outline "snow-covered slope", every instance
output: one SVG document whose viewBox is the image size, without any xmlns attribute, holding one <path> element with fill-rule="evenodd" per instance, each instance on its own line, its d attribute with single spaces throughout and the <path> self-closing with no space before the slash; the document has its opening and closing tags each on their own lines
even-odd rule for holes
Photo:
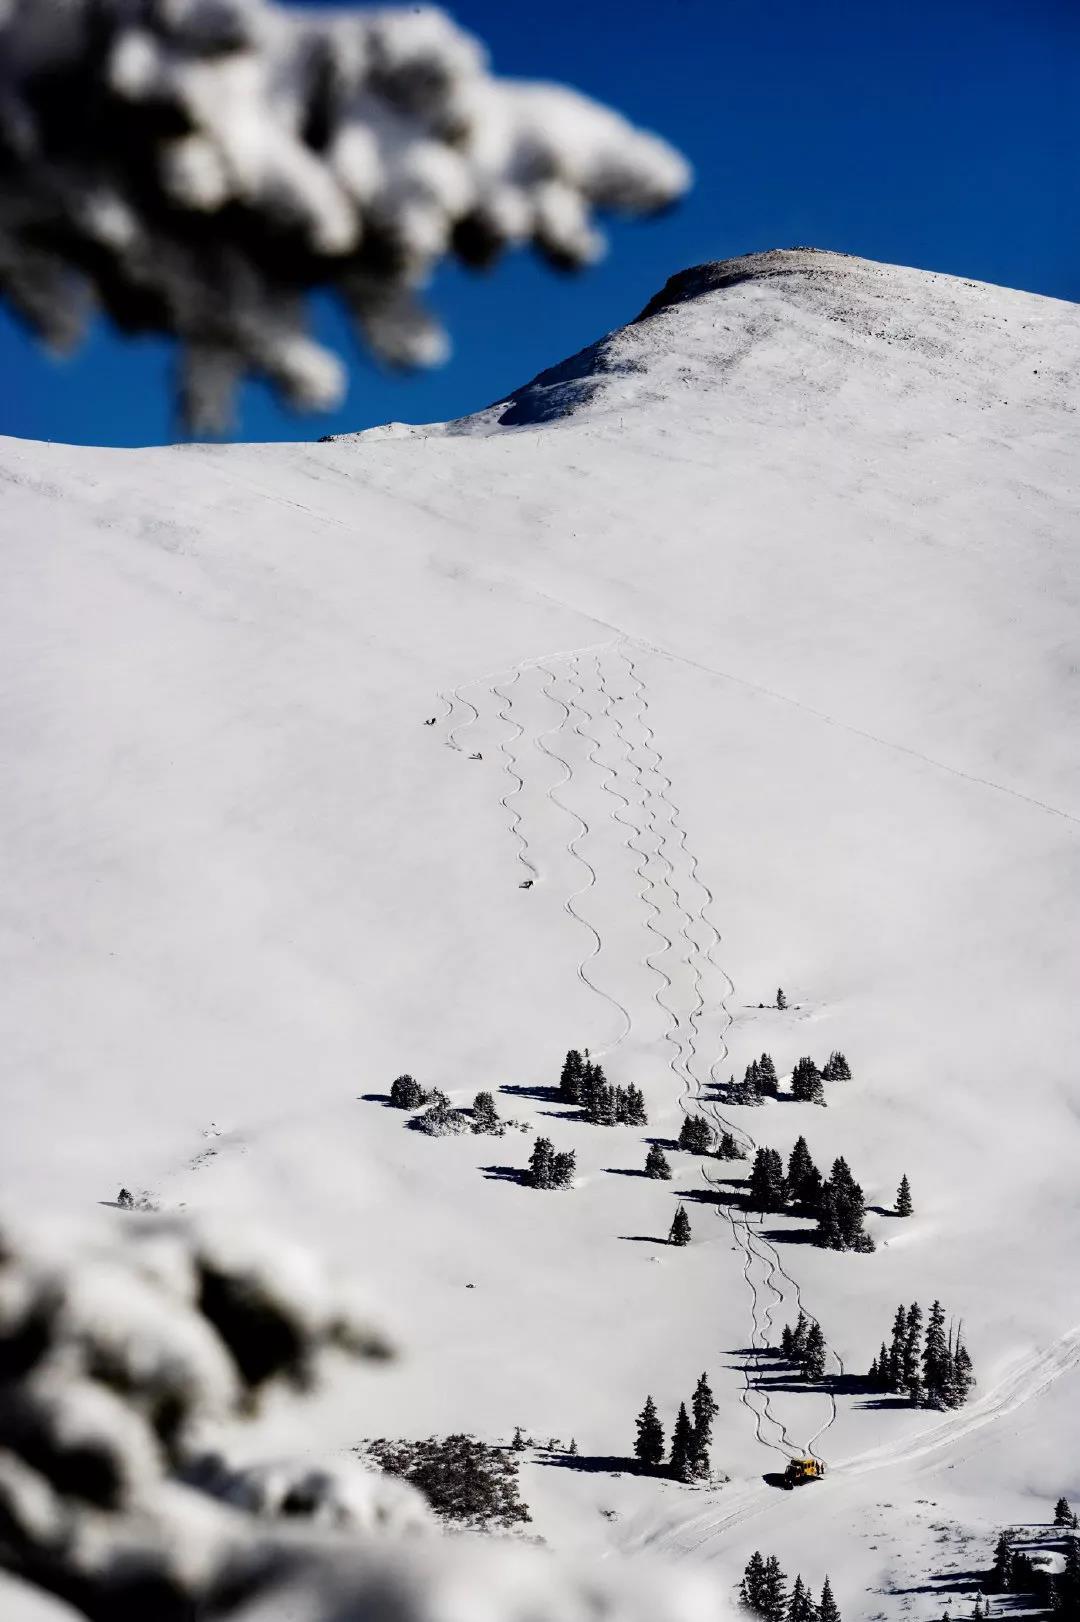
<svg viewBox="0 0 1080 1622">
<path fill-rule="evenodd" d="M 1072 306 L 948 278 L 802 250 L 703 267 L 676 277 L 638 320 L 474 418 L 433 428 L 390 427 L 328 444 L 113 452 L 6 441 L 0 450 L 3 598 L 3 1186 L 16 1201 L 91 1207 L 127 1183 L 170 1205 L 241 1207 L 313 1240 L 367 1277 L 396 1314 L 413 1359 L 377 1389 L 342 1378 L 315 1409 L 305 1447 L 343 1450 L 365 1435 L 461 1430 L 576 1440 L 586 1468 L 532 1452 L 523 1477 L 540 1533 L 588 1549 L 648 1547 L 718 1559 L 734 1578 L 755 1546 L 819 1583 L 828 1568 L 846 1616 L 939 1615 L 945 1568 L 972 1571 L 998 1521 L 1040 1518 L 1059 1491 L 1080 1494 L 1077 1029 L 1077 391 L 1080 315 Z M 715 1084 L 768 1048 L 782 1073 L 839 1046 L 854 1066 L 823 1110 L 785 1100 L 724 1116 L 784 1155 L 802 1132 L 820 1165 L 843 1153 L 868 1191 L 874 1256 L 822 1252 L 786 1217 L 758 1226 L 712 1198 L 700 1162 L 679 1154 L 671 1185 L 637 1177 L 648 1136 L 675 1136 L 684 1108 L 718 1107 Z M 838 1378 L 834 1397 L 797 1390 L 754 1355 L 804 1303 L 823 1323 L 834 1373 L 865 1370 L 899 1302 L 938 1297 L 963 1323 L 980 1382 L 971 1406 L 949 1417 L 879 1405 Z M 720 1402 L 712 1462 L 731 1482 L 695 1490 L 613 1473 L 648 1391 L 668 1423 L 704 1367 Z M 488 1087 L 529 1132 L 429 1141 L 374 1099 L 404 1069 L 462 1102 Z M 651 1127 L 609 1130 L 566 1119 L 545 1095 L 571 1045 L 602 1053 L 610 1077 L 645 1089 Z M 579 1155 L 574 1192 L 538 1194 L 512 1181 L 539 1130 Z M 761 1479 L 812 1440 L 831 1471 L 821 1488 L 781 1495 Z M 685 1251 L 660 1244 L 682 1196 L 695 1239 Z M 886 1214 L 906 1170 L 917 1214 L 905 1222 Z M 795 1007 L 768 1010 L 779 983 Z"/>
</svg>

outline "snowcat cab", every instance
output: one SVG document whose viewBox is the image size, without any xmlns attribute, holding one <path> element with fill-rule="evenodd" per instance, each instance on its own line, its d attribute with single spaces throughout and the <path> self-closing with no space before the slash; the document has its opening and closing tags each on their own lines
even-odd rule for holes
<svg viewBox="0 0 1080 1622">
<path fill-rule="evenodd" d="M 806 1457 L 797 1457 L 790 1460 L 784 1472 L 783 1482 L 786 1489 L 790 1490 L 797 1486 L 823 1478 L 825 1471 L 825 1464 L 816 1458 Z"/>
</svg>

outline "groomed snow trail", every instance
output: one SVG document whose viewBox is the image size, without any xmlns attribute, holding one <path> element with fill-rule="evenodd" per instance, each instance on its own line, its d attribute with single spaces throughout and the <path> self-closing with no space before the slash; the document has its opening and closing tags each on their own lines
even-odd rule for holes
<svg viewBox="0 0 1080 1622">
<path fill-rule="evenodd" d="M 611 800 L 609 819 L 621 829 L 623 844 L 635 858 L 641 921 L 653 940 L 637 961 L 655 981 L 651 999 L 660 1018 L 674 1098 L 685 1116 L 703 1111 L 719 1129 L 731 1131 L 751 1153 L 758 1146 L 747 1131 L 726 1118 L 708 1092 L 728 1054 L 733 982 L 717 958 L 722 936 L 708 909 L 715 907 L 715 893 L 702 877 L 649 716 L 647 688 L 638 668 L 643 651 L 624 640 L 522 661 L 510 671 L 461 683 L 444 702 L 447 745 L 465 753 L 464 734 L 477 732 L 485 706 L 484 722 L 502 728 L 494 743 L 510 782 L 500 799 L 517 846 L 517 861 L 533 882 L 542 877 L 544 856 L 526 829 L 523 802 L 530 749 L 557 765 L 562 777 L 544 789 L 546 797 L 573 826 L 564 848 L 586 877 L 561 904 L 589 938 L 589 947 L 577 964 L 577 977 L 617 1016 L 617 1026 L 607 1020 L 589 1050 L 597 1057 L 609 1057 L 638 1033 L 643 1010 L 635 1012 L 630 994 L 619 995 L 604 972 L 605 936 L 589 915 L 589 896 L 598 886 L 598 870 L 588 855 L 597 829 L 574 803 L 595 782 Z M 760 1361 L 777 1343 L 781 1326 L 806 1310 L 799 1287 L 757 1222 L 718 1198 L 715 1215 L 727 1225 L 733 1247 L 739 1254 L 750 1305 L 749 1352 L 741 1358 L 742 1401 L 752 1419 L 758 1441 L 782 1460 L 815 1449 L 837 1415 L 835 1401 L 828 1392 L 821 1421 L 806 1442 L 805 1418 L 811 1391 L 786 1394 L 783 1402 L 760 1381 Z M 559 712 L 551 727 L 528 734 L 515 705 L 525 672 L 534 672 L 544 699 Z M 702 1162 L 705 1183 L 719 1191 L 719 1182 Z M 702 1052 L 708 1027 L 710 1056 Z"/>
</svg>

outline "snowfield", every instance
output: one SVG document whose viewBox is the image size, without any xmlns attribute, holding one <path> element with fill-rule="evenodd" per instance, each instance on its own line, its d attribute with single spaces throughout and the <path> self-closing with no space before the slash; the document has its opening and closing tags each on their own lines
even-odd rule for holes
<svg viewBox="0 0 1080 1622">
<path fill-rule="evenodd" d="M 384 1374 L 341 1372 L 296 1422 L 274 1408 L 257 1436 L 264 1454 L 344 1455 L 364 1437 L 470 1430 L 488 1440 L 532 1436 L 521 1479 L 538 1535 L 590 1558 L 645 1552 L 708 1562 L 732 1584 L 755 1547 L 819 1587 L 828 1571 L 846 1620 L 964 1614 L 999 1525 L 1047 1519 L 1057 1494 L 1080 1498 L 1080 1106 L 1076 1080 L 1080 815 L 1077 685 L 1080 313 L 1071 305 L 940 276 L 800 249 L 686 271 L 635 321 L 472 419 L 309 444 L 105 451 L 6 440 L 0 447 L 5 583 L 2 612 L 2 1186 L 13 1205 L 88 1212 L 125 1185 L 171 1207 L 243 1212 L 315 1245 L 369 1286 L 411 1354 Z M 818 1250 L 797 1217 L 755 1218 L 725 1198 L 748 1168 L 673 1152 L 670 1184 L 639 1176 L 649 1138 L 675 1139 L 686 1110 L 787 1154 L 800 1132 L 824 1171 L 842 1153 L 866 1190 L 873 1256 Z M 914 1411 L 858 1387 L 899 1303 L 939 1299 L 964 1330 L 979 1384 L 958 1413 Z M 627 1472 L 636 1413 L 651 1392 L 667 1429 L 704 1368 L 717 1398 L 712 1485 L 690 1489 Z M 650 1126 L 606 1129 L 568 1118 L 552 1093 L 567 1048 L 591 1048 L 612 1080 L 644 1089 Z M 403 1070 L 465 1105 L 481 1087 L 527 1132 L 429 1139 L 384 1100 Z M 722 1083 L 767 1049 L 781 1073 L 840 1047 L 853 1066 L 822 1108 L 782 1098 L 754 1109 L 726 1104 Z M 767 1354 L 801 1305 L 820 1320 L 829 1348 L 830 1392 L 801 1390 Z M 578 1154 L 574 1190 L 539 1193 L 516 1180 L 538 1132 Z M 830 1467 L 824 1483 L 784 1494 L 763 1479 L 810 1446 Z M 693 1223 L 689 1248 L 663 1243 L 680 1200 Z M 916 1215 L 890 1214 L 906 1171 Z"/>
</svg>

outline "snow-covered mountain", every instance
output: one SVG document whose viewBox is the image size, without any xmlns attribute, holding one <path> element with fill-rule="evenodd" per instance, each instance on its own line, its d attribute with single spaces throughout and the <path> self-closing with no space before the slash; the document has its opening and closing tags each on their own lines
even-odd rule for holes
<svg viewBox="0 0 1080 1622">
<path fill-rule="evenodd" d="M 170 1206 L 240 1209 L 312 1241 L 361 1275 L 396 1317 L 412 1359 L 377 1385 L 343 1375 L 314 1406 L 304 1448 L 343 1451 L 364 1436 L 458 1431 L 577 1440 L 580 1462 L 531 1449 L 522 1476 L 538 1532 L 556 1544 L 714 1559 L 733 1581 L 756 1546 L 818 1585 L 828 1569 L 845 1617 L 956 1614 L 998 1524 L 1043 1519 L 1058 1493 L 1080 1495 L 1080 1243 L 1076 900 L 1080 812 L 1077 675 L 1080 313 L 1071 305 L 940 276 L 800 249 L 700 267 L 673 278 L 638 319 L 474 417 L 444 426 L 385 428 L 323 444 L 114 451 L 2 443 L 3 603 L 3 1186 L 14 1202 L 89 1210 L 127 1184 Z M 685 1110 L 704 1110 L 786 1156 L 800 1132 L 824 1170 L 842 1154 L 866 1189 L 873 1256 L 821 1251 L 795 1216 L 751 1221 L 708 1183 L 746 1171 L 674 1152 L 671 1184 L 638 1177 L 649 1137 L 674 1138 Z M 962 1326 L 979 1378 L 972 1402 L 946 1416 L 879 1401 L 858 1385 L 900 1302 L 937 1299 Z M 647 1392 L 667 1425 L 704 1368 L 719 1401 L 712 1465 L 731 1480 L 693 1489 L 617 1472 Z M 484 1087 L 528 1132 L 427 1139 L 377 1099 L 404 1070 L 463 1104 Z M 568 1047 L 591 1048 L 612 1079 L 644 1089 L 650 1127 L 606 1129 L 571 1120 L 549 1096 Z M 781 1073 L 841 1048 L 854 1069 L 820 1108 L 783 1098 L 753 1109 L 726 1104 L 723 1083 L 767 1049 Z M 803 1303 L 822 1322 L 832 1390 L 804 1391 L 761 1352 Z M 574 1191 L 542 1194 L 514 1181 L 539 1131 L 578 1155 Z M 810 1443 L 831 1468 L 824 1484 L 785 1495 L 762 1478 Z M 661 1243 L 681 1199 L 694 1229 L 686 1250 Z M 906 1171 L 916 1215 L 889 1214 Z"/>
</svg>

